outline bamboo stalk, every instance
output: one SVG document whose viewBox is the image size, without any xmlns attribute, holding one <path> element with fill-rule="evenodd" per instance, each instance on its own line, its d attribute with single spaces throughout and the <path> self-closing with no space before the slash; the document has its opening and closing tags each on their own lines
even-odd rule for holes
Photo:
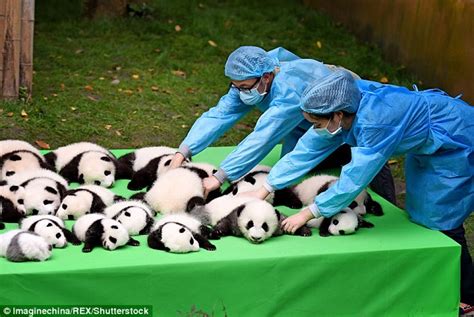
<svg viewBox="0 0 474 317">
<path fill-rule="evenodd" d="M 29 98 L 31 95 L 32 90 L 33 70 L 33 49 L 34 27 L 34 10 L 35 0 L 22 0 L 21 25 L 21 37 L 20 60 L 20 87 L 25 87 Z"/>
<path fill-rule="evenodd" d="M 3 80 L 4 60 L 4 50 L 6 31 L 6 1 L 2 0 L 0 0 L 0 96 L 2 95 L 3 89 Z"/>
<path fill-rule="evenodd" d="M 4 56 L 3 88 L 3 98 L 17 98 L 19 89 L 19 75 L 20 53 L 21 13 L 21 1 L 17 0 L 6 0 L 6 32 L 4 48 L 5 49 Z"/>
</svg>

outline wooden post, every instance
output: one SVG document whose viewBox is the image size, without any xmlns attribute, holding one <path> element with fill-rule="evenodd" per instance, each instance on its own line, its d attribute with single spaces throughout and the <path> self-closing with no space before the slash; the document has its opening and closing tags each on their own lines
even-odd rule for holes
<svg viewBox="0 0 474 317">
<path fill-rule="evenodd" d="M 28 98 L 30 98 L 32 90 L 33 70 L 33 48 L 34 26 L 34 0 L 22 0 L 21 21 L 21 39 L 20 62 L 20 87 L 26 88 Z"/>
<path fill-rule="evenodd" d="M 4 46 L 5 42 L 6 26 L 6 1 L 2 0 L 0 0 L 0 95 L 3 95 L 3 74 L 4 68 L 3 64 L 4 60 Z"/>
<path fill-rule="evenodd" d="M 20 54 L 20 41 L 21 25 L 20 21 L 21 5 L 21 1 L 15 0 L 4 0 L 6 3 L 6 27 L 3 57 L 3 97 L 9 99 L 17 98 L 19 89 L 19 76 Z"/>
</svg>

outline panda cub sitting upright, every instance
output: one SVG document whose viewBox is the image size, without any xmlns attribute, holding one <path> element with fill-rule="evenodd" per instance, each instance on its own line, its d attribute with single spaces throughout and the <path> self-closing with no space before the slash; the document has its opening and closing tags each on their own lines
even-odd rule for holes
<svg viewBox="0 0 474 317">
<path fill-rule="evenodd" d="M 0 143 L 0 180 L 6 180 L 10 177 L 21 171 L 25 171 L 37 169 L 53 169 L 50 165 L 46 163 L 46 160 L 38 150 L 30 144 L 24 141 L 18 140 L 2 140 Z"/>
<path fill-rule="evenodd" d="M 138 246 L 140 242 L 130 237 L 126 228 L 116 220 L 107 218 L 102 214 L 87 214 L 78 219 L 73 226 L 73 232 L 77 239 L 85 243 L 82 252 L 91 252 L 95 246 L 101 246 L 107 250 L 113 250 L 124 245 Z"/>
<path fill-rule="evenodd" d="M 123 200 L 124 198 L 117 195 L 109 189 L 96 185 L 83 185 L 75 189 L 67 191 L 56 214 L 58 217 L 64 220 L 73 220 L 78 218 L 85 214 L 92 213 L 102 213 L 106 207 L 110 206 L 116 201 Z"/>
<path fill-rule="evenodd" d="M 65 226 L 64 222 L 56 216 L 46 215 L 37 215 L 28 217 L 21 221 L 20 227 L 21 229 L 33 232 L 39 235 L 44 238 L 47 242 L 55 248 L 62 248 L 67 246 L 68 242 L 70 242 L 75 245 L 77 245 L 81 243 Z"/>
<path fill-rule="evenodd" d="M 24 204 L 24 198 L 25 192 L 23 187 L 15 185 L 11 185 L 4 181 L 0 181 L 0 230 L 4 229 L 6 225 L 2 222 L 18 222 L 26 216 L 26 210 Z"/>
<path fill-rule="evenodd" d="M 16 229 L 17 230 L 11 230 L 3 234 L 0 234 L 0 256 L 4 257 L 8 260 L 13 262 L 36 261 L 44 261 L 51 257 L 52 246 L 43 238 L 35 233 L 28 231 Z"/>
<path fill-rule="evenodd" d="M 131 236 L 137 235 L 148 234 L 153 226 L 155 213 L 147 205 L 140 201 L 129 200 L 127 201 L 123 201 L 117 202 L 108 207 L 103 211 L 106 217 L 116 220 L 123 225 Z"/>
<path fill-rule="evenodd" d="M 87 142 L 79 142 L 59 148 L 45 155 L 47 162 L 56 169 L 56 171 L 70 182 L 77 182 L 81 184 L 93 184 L 105 187 L 111 187 L 116 179 L 131 178 L 133 171 L 127 166 L 118 161 L 113 154 L 106 149 L 96 144 Z"/>
<path fill-rule="evenodd" d="M 196 215 L 206 223 L 206 217 L 213 228 L 208 238 L 214 239 L 218 239 L 223 236 L 228 236 L 230 235 L 239 237 L 243 236 L 252 243 L 257 244 L 261 243 L 273 236 L 279 236 L 285 234 L 281 227 L 281 223 L 286 217 L 279 212 L 270 204 L 266 201 L 244 197 L 235 197 L 227 195 L 215 199 L 204 206 L 198 206 L 190 213 Z M 294 235 L 305 236 L 311 236 L 312 233 L 309 227 L 303 226 L 296 231 Z"/>
<path fill-rule="evenodd" d="M 25 191 L 24 205 L 26 209 L 26 215 L 32 215 L 45 214 L 54 215 L 67 189 L 68 183 L 64 178 L 52 171 L 43 169 L 31 170 L 17 173 L 9 179 L 9 182 L 24 187 Z"/>
<path fill-rule="evenodd" d="M 208 232 L 207 227 L 203 226 L 199 220 L 192 216 L 186 213 L 176 213 L 164 216 L 157 221 L 148 237 L 147 241 L 150 248 L 161 250 L 173 253 L 185 253 L 197 251 L 201 248 L 211 251 L 215 250 L 217 248 L 205 238 L 205 233 Z"/>
<path fill-rule="evenodd" d="M 127 166 L 134 171 L 130 181 L 126 187 L 130 190 L 140 190 L 146 187 L 150 187 L 155 181 L 159 175 L 167 171 L 173 157 L 176 152 L 176 149 L 164 146 L 160 146 L 156 147 L 146 147 L 127 154 L 119 158 L 119 162 Z"/>
</svg>

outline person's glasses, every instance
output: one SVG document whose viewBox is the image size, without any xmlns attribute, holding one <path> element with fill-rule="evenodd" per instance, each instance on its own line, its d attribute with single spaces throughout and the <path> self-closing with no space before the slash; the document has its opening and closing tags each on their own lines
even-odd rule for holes
<svg viewBox="0 0 474 317">
<path fill-rule="evenodd" d="M 254 88 L 255 88 L 260 81 L 261 80 L 261 76 L 260 78 L 256 78 L 256 80 L 254 84 L 251 87 L 247 88 L 240 88 L 236 86 L 231 82 L 230 81 L 229 88 L 233 88 L 238 90 L 240 92 L 249 92 Z"/>
</svg>

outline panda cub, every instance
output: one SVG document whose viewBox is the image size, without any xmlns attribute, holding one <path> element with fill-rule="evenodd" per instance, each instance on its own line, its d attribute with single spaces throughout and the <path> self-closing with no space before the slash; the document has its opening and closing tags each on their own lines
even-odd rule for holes
<svg viewBox="0 0 474 317">
<path fill-rule="evenodd" d="M 96 144 L 87 142 L 79 142 L 59 148 L 45 155 L 47 162 L 56 169 L 56 171 L 70 182 L 77 182 L 81 184 L 93 184 L 105 187 L 111 187 L 116 179 L 129 178 L 132 176 L 132 170 L 127 166 L 117 160 L 113 154 L 104 148 Z"/>
<path fill-rule="evenodd" d="M 63 177 L 49 170 L 41 169 L 37 170 L 32 170 L 19 173 L 16 174 L 10 178 L 9 182 L 24 187 L 25 191 L 24 206 L 25 206 L 27 215 L 41 215 L 45 214 L 54 215 L 67 189 L 68 183 Z"/>
<path fill-rule="evenodd" d="M 18 222 L 26 216 L 26 210 L 24 204 L 25 189 L 21 186 L 13 185 L 8 184 L 6 181 L 0 181 L 0 230 L 4 229 L 6 225 L 2 222 Z"/>
<path fill-rule="evenodd" d="M 124 198 L 117 195 L 109 189 L 96 185 L 83 185 L 75 189 L 67 191 L 61 203 L 56 215 L 63 220 L 74 220 L 85 214 L 92 213 L 102 213 L 105 208 L 111 205 L 116 201 L 123 200 Z"/>
<path fill-rule="evenodd" d="M 52 246 L 43 238 L 35 233 L 23 230 L 15 229 L 17 230 L 12 230 L 0 235 L 0 256 L 4 257 L 8 260 L 13 262 L 36 261 L 44 261 L 51 257 Z"/>
<path fill-rule="evenodd" d="M 117 221 L 123 225 L 131 236 L 137 235 L 148 234 L 150 231 L 154 223 L 154 218 L 155 214 L 147 205 L 140 201 L 128 200 L 130 201 L 123 201 L 117 202 L 106 208 L 105 207 L 104 213 L 107 217 Z"/>
<path fill-rule="evenodd" d="M 163 214 L 175 213 L 192 210 L 197 205 L 205 205 L 204 194 L 204 188 L 200 176 L 195 171 L 182 167 L 174 169 L 170 170 L 159 177 L 148 192 L 144 193 L 139 193 L 132 196 L 131 199 L 142 199 L 154 210 Z"/>
<path fill-rule="evenodd" d="M 124 245 L 138 246 L 140 243 L 129 236 L 127 229 L 117 221 L 112 219 L 107 218 L 102 214 L 87 214 L 78 219 L 73 226 L 73 233 L 77 239 L 85 243 L 82 252 L 91 252 L 95 246 L 101 246 L 107 250 L 113 250 Z"/>
<path fill-rule="evenodd" d="M 127 166 L 134 171 L 130 181 L 127 186 L 128 189 L 133 190 L 139 190 L 152 185 L 160 174 L 167 171 L 173 157 L 176 152 L 176 149 L 164 146 L 160 146 L 156 147 L 145 147 L 125 155 L 119 158 L 119 162 Z"/>
<path fill-rule="evenodd" d="M 198 215 L 208 215 L 211 225 L 214 226 L 208 238 L 215 239 L 230 235 L 240 237 L 242 236 L 251 242 L 257 244 L 261 243 L 273 236 L 283 235 L 285 233 L 281 228 L 281 223 L 286 217 L 276 210 L 267 201 L 244 197 L 222 196 L 205 205 L 204 207 L 199 206 L 191 213 Z M 305 236 L 311 236 L 312 233 L 309 227 L 303 226 L 295 232 L 296 235 Z"/>
<path fill-rule="evenodd" d="M 339 178 L 335 176 L 322 174 L 310 177 L 299 184 L 283 190 L 276 191 L 273 204 L 276 206 L 286 206 L 294 209 L 309 205 L 313 203 L 316 196 L 325 191 L 336 182 Z M 373 200 L 367 190 L 363 190 L 354 200 L 349 207 L 362 215 L 369 213 L 378 216 L 384 215 L 381 205 Z"/>
<path fill-rule="evenodd" d="M 307 224 L 310 227 L 319 228 L 319 232 L 320 236 L 325 237 L 332 235 L 336 236 L 339 235 L 346 235 L 355 233 L 359 228 L 371 228 L 375 226 L 371 223 L 366 221 L 355 211 L 349 208 L 345 208 L 335 215 L 329 218 L 324 218 L 322 217 L 308 221 Z"/>
<path fill-rule="evenodd" d="M 75 245 L 79 245 L 81 243 L 72 233 L 72 232 L 65 228 L 65 224 L 62 220 L 55 216 L 47 215 L 37 215 L 28 217 L 21 221 L 20 229 L 33 232 L 39 235 L 45 239 L 49 244 L 56 248 L 61 248 L 66 247 L 68 242 L 70 242 Z"/>
<path fill-rule="evenodd" d="M 224 195 L 229 194 L 235 196 L 239 194 L 259 189 L 261 187 L 262 187 L 271 169 L 271 166 L 259 165 L 255 166 L 250 172 L 240 179 L 232 183 L 223 193 Z M 274 197 L 274 193 L 270 193 L 265 200 L 272 204 L 273 204 Z"/>
<path fill-rule="evenodd" d="M 21 171 L 25 171 L 44 168 L 47 169 L 53 169 L 50 165 L 46 163 L 45 159 L 37 149 L 27 142 L 19 140 L 4 140 L 0 142 L 0 180 L 6 180 L 10 177 Z"/>
<path fill-rule="evenodd" d="M 164 216 L 157 221 L 148 237 L 148 247 L 155 249 L 175 253 L 185 253 L 197 251 L 201 248 L 211 251 L 215 250 L 216 248 L 203 234 L 203 230 L 207 230 L 198 219 L 186 213 L 177 213 Z"/>
</svg>

